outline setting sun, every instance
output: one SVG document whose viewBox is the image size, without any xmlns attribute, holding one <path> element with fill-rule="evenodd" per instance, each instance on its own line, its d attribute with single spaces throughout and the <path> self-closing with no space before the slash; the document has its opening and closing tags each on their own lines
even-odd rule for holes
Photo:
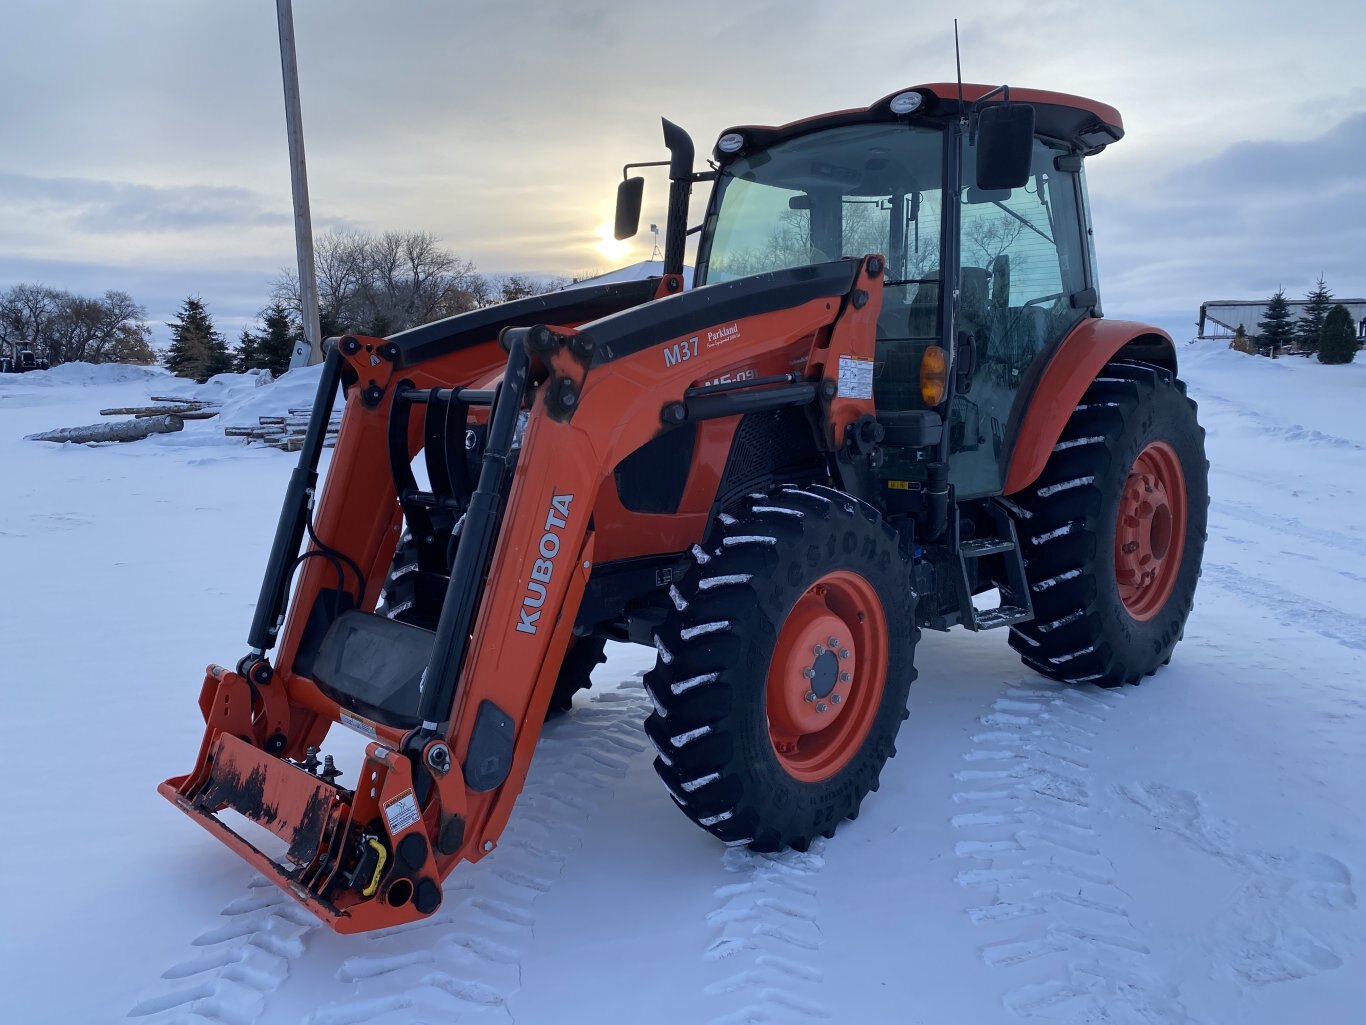
<svg viewBox="0 0 1366 1025">
<path fill-rule="evenodd" d="M 631 240 L 618 240 L 613 237 L 612 225 L 602 224 L 598 230 L 599 241 L 594 244 L 594 249 L 615 266 L 624 263 L 631 253 L 633 246 Z"/>
</svg>

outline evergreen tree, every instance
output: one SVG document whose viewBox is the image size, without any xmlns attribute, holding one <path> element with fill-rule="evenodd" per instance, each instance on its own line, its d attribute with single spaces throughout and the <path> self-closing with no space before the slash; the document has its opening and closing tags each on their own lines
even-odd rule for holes
<svg viewBox="0 0 1366 1025">
<path fill-rule="evenodd" d="M 172 343 L 162 363 L 177 376 L 191 377 L 202 383 L 215 374 L 231 371 L 233 362 L 223 337 L 217 332 L 201 298 L 192 295 L 183 302 L 178 321 L 171 322 Z"/>
<path fill-rule="evenodd" d="M 1318 361 L 1327 364 L 1347 364 L 1353 362 L 1357 349 L 1357 341 L 1351 314 L 1347 307 L 1338 303 L 1332 307 L 1325 316 L 1320 345 L 1318 349 Z"/>
<path fill-rule="evenodd" d="M 1288 347 L 1293 339 L 1294 327 L 1288 303 L 1282 287 L 1268 301 L 1266 310 L 1258 325 L 1261 333 L 1258 337 L 1258 347 L 1262 354 L 1274 356 Z"/>
<path fill-rule="evenodd" d="M 258 341 L 259 360 L 256 365 L 266 368 L 277 378 L 288 370 L 295 343 L 301 334 L 293 320 L 290 311 L 282 301 L 277 299 L 262 311 L 263 329 Z"/>
<path fill-rule="evenodd" d="M 261 367 L 259 344 L 258 338 L 246 329 L 243 329 L 236 350 L 234 362 L 234 370 L 240 374 Z"/>
<path fill-rule="evenodd" d="M 1245 329 L 1242 324 L 1239 324 L 1230 343 L 1229 348 L 1245 354 L 1253 354 L 1255 350 L 1251 340 L 1248 336 Z"/>
<path fill-rule="evenodd" d="M 1300 319 L 1295 324 L 1295 340 L 1299 349 L 1306 354 L 1313 354 L 1318 350 L 1326 316 L 1332 304 L 1333 297 L 1321 274 L 1316 288 L 1306 294 L 1306 304 Z"/>
</svg>

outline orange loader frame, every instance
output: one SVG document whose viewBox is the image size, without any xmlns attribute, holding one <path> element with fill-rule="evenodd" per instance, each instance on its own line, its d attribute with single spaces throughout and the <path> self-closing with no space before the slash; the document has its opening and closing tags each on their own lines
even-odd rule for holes
<svg viewBox="0 0 1366 1025">
<path fill-rule="evenodd" d="M 199 701 L 207 727 L 194 770 L 161 783 L 161 793 L 335 929 L 345 934 L 395 925 L 430 915 L 441 904 L 441 882 L 461 860 L 476 861 L 494 849 L 520 792 L 584 592 L 597 562 L 699 543 L 735 426 L 744 411 L 814 403 L 820 408 L 821 442 L 834 455 L 873 413 L 872 394 L 841 394 L 840 366 L 872 359 L 882 285 L 882 260 L 874 256 L 756 277 L 699 293 L 683 293 L 676 275 L 658 279 L 653 302 L 586 323 L 559 322 L 525 327 L 491 325 L 484 337 L 437 358 L 407 366 L 393 341 L 355 336 L 331 340 L 312 427 L 325 423 L 338 378 L 349 388 L 328 483 L 318 498 L 309 551 L 294 561 L 289 543 L 314 496 L 319 438 L 307 439 L 281 524 L 248 655 L 235 669 L 209 666 Z M 298 666 L 320 594 L 355 590 L 357 609 L 373 609 L 403 522 L 401 500 L 389 473 L 390 422 L 401 404 L 449 388 L 454 380 L 471 400 L 492 387 L 485 466 L 466 520 L 475 520 L 482 492 L 486 505 L 482 537 L 466 524 L 424 683 L 421 722 L 404 727 L 358 715 Z M 614 467 L 665 429 L 698 421 L 700 453 L 677 516 L 639 516 L 636 532 L 595 526 L 627 521 L 609 483 Z M 341 786 L 331 765 L 319 774 L 314 753 L 337 722 L 371 736 L 354 790 Z M 235 810 L 286 842 L 285 856 L 275 859 L 229 827 L 220 814 Z M 302 563 L 293 599 L 280 631 L 279 569 Z M 427 426 L 422 410 L 408 423 L 406 458 L 417 455 Z M 526 415 L 505 501 L 499 495 L 520 412 Z M 278 629 L 278 652 L 273 666 L 264 655 Z M 715 383 L 738 373 L 745 388 Z M 725 332 L 707 339 L 720 311 Z"/>
</svg>

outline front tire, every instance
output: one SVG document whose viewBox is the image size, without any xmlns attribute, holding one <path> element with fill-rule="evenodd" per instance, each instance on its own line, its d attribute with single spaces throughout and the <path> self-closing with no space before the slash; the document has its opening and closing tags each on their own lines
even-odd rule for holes
<svg viewBox="0 0 1366 1025">
<path fill-rule="evenodd" d="M 1011 629 L 1010 643 L 1027 665 L 1048 677 L 1106 687 L 1137 682 L 1168 662 L 1192 608 L 1205 542 L 1208 499 L 1208 465 L 1194 404 L 1186 397 L 1184 385 L 1165 370 L 1140 363 L 1119 362 L 1108 364 L 1077 406 L 1039 479 L 1006 501 L 1015 514 L 1036 618 Z"/>
<path fill-rule="evenodd" d="M 657 665 L 644 679 L 656 708 L 645 726 L 659 753 L 654 765 L 677 805 L 690 819 L 726 843 L 763 851 L 806 850 L 816 836 L 832 836 L 841 820 L 856 817 L 863 797 L 876 786 L 906 711 L 907 692 L 914 677 L 915 597 L 897 535 L 874 510 L 837 490 L 815 486 L 745 499 L 719 518 L 707 553 L 695 548 L 696 566 L 672 591 L 672 611 L 656 633 Z"/>
</svg>

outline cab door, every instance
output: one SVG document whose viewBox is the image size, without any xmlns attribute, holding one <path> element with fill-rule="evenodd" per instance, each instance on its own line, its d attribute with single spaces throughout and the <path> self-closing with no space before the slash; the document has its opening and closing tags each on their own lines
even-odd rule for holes
<svg viewBox="0 0 1366 1025">
<path fill-rule="evenodd" d="M 970 184 L 960 193 L 960 286 L 957 324 L 959 385 L 949 411 L 950 479 L 960 499 L 1000 493 L 1009 450 L 1007 429 L 1032 365 L 1096 306 L 1085 244 L 1079 160 L 1064 147 L 1036 139 L 1030 181 L 1022 189 L 986 191 Z M 976 153 L 965 141 L 963 166 L 970 181 Z"/>
</svg>

